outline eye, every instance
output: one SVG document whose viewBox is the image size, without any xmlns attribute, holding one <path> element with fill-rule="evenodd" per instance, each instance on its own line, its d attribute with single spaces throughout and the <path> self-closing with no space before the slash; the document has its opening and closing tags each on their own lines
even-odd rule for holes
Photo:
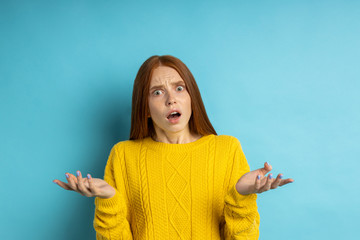
<svg viewBox="0 0 360 240">
<path fill-rule="evenodd" d="M 179 86 L 175 89 L 178 91 L 183 91 L 184 89 L 184 87 L 183 86 Z"/>
<path fill-rule="evenodd" d="M 153 95 L 157 96 L 162 94 L 161 90 L 155 90 L 153 93 Z"/>
</svg>

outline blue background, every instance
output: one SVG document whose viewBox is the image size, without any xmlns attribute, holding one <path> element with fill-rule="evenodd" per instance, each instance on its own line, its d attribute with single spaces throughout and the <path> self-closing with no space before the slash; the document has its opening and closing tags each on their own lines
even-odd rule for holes
<svg viewBox="0 0 360 240">
<path fill-rule="evenodd" d="M 260 239 L 350 239 L 358 235 L 359 200 L 360 84 L 360 1 L 288 1 L 131 1 L 0 1 L 0 153 L 1 213 L 0 224 L 2 239 L 96 239 L 92 225 L 94 210 L 93 200 L 61 189 L 51 182 L 56 178 L 65 180 L 64 173 L 79 170 L 102 178 L 109 151 L 116 142 L 127 139 L 129 135 L 132 85 L 138 69 L 144 60 L 155 54 L 171 54 L 183 60 L 194 74 L 200 88 L 210 119 L 218 133 L 236 136 L 241 142 L 251 168 L 260 168 L 266 160 L 273 165 L 275 174 L 282 172 L 288 177 L 293 177 L 296 182 L 277 190 L 259 195 L 258 204 L 261 217 Z"/>
</svg>

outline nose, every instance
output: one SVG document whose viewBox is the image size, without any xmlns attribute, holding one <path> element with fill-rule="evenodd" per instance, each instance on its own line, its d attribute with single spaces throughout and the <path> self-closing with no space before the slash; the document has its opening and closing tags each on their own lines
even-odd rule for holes
<svg viewBox="0 0 360 240">
<path fill-rule="evenodd" d="M 173 95 L 171 94 L 169 94 L 166 102 L 166 105 L 170 106 L 176 103 L 176 101 Z"/>
</svg>

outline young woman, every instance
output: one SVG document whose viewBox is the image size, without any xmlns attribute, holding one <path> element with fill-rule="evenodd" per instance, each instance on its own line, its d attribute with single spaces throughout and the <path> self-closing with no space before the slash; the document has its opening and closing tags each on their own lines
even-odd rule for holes
<svg viewBox="0 0 360 240">
<path fill-rule="evenodd" d="M 104 180 L 91 177 L 89 173 L 85 179 L 79 170 L 76 176 L 66 172 L 67 183 L 57 180 L 53 181 L 64 189 L 75 191 L 87 197 L 95 197 L 95 213 L 94 226 L 98 239 L 259 239 L 259 216 L 256 203 L 257 194 L 290 183 L 293 179 L 282 179 L 282 173 L 275 178 L 271 174 L 265 175 L 273 168 L 266 162 L 263 168 L 251 171 L 238 140 L 234 137 L 222 135 L 218 136 L 207 116 L 195 79 L 185 64 L 175 57 L 167 56 L 153 56 L 146 60 L 140 68 L 135 80 L 133 89 L 130 140 L 117 143 L 112 149 L 105 170 Z"/>
</svg>

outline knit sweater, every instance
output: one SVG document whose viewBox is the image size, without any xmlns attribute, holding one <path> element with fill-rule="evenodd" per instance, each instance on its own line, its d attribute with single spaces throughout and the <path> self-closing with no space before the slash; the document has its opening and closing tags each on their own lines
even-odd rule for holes
<svg viewBox="0 0 360 240">
<path fill-rule="evenodd" d="M 137 239 L 141 240 L 150 239 L 160 240 L 165 239 L 258 239 L 260 218 L 257 209 L 256 200 L 257 194 L 242 195 L 237 192 L 235 186 L 240 177 L 245 173 L 250 171 L 249 167 L 238 140 L 234 137 L 222 135 L 221 136 L 207 135 L 194 142 L 183 144 L 172 144 L 157 142 L 150 137 L 139 140 L 131 140 L 117 143 L 112 149 L 106 166 L 104 180 L 116 189 L 116 194 L 111 198 L 107 199 L 95 198 L 95 214 L 94 223 L 97 239 Z"/>
</svg>

